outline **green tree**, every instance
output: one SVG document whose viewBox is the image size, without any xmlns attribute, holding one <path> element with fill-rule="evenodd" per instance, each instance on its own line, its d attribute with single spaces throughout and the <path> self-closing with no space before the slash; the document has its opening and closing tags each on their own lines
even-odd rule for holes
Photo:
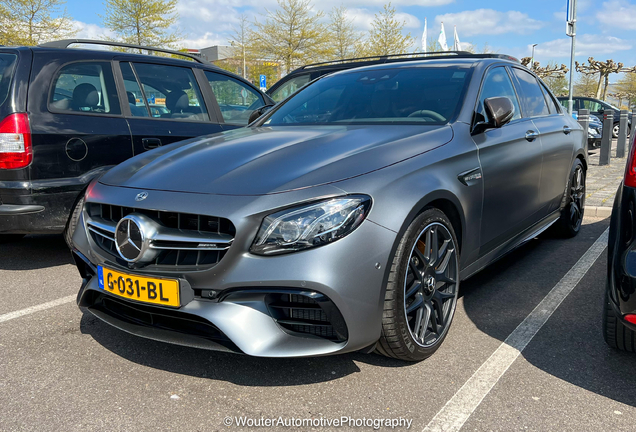
<svg viewBox="0 0 636 432">
<path fill-rule="evenodd" d="M 341 5 L 333 8 L 329 14 L 330 21 L 328 27 L 331 34 L 331 38 L 334 49 L 333 58 L 337 60 L 341 60 L 360 56 L 362 51 L 362 44 L 361 46 L 362 35 L 356 31 L 353 24 L 353 20 L 347 17 L 347 8 Z"/>
<path fill-rule="evenodd" d="M 366 48 L 365 53 L 370 56 L 397 54 L 408 53 L 415 39 L 409 33 L 404 36 L 403 31 L 406 22 L 397 20 L 395 16 L 397 10 L 388 3 L 383 8 L 380 12 L 376 14 L 372 24 L 372 28 L 369 32 L 368 40 L 365 42 Z"/>
<path fill-rule="evenodd" d="M 305 64 L 320 61 L 331 57 L 333 50 L 333 45 L 326 25 L 321 22 L 325 14 L 320 11 L 315 11 L 310 0 L 278 0 L 278 9 L 271 11 L 267 10 L 263 21 L 254 21 L 255 30 L 250 49 L 259 60 L 268 60 L 280 63 L 285 73 Z"/>
<path fill-rule="evenodd" d="M 630 107 L 634 106 L 636 103 L 636 73 L 625 73 L 619 80 L 616 85 L 618 93 L 621 93 L 625 95 L 627 100 Z"/>
<path fill-rule="evenodd" d="M 0 44 L 7 45 L 37 45 L 55 39 L 62 39 L 72 37 L 77 31 L 74 27 L 71 18 L 64 7 L 65 0 L 4 0 L 0 6 Z"/>
<path fill-rule="evenodd" d="M 104 15 L 100 15 L 103 21 L 104 26 L 115 33 L 119 42 L 148 46 L 165 47 L 175 43 L 181 39 L 181 34 L 171 28 L 179 19 L 176 7 L 178 0 L 104 0 L 105 11 Z"/>
<path fill-rule="evenodd" d="M 544 82 L 557 97 L 563 96 L 567 96 L 569 92 L 569 82 L 565 75 L 560 75 L 556 76 L 550 76 L 543 78 Z"/>
<path fill-rule="evenodd" d="M 241 64 L 241 68 L 239 70 L 239 74 L 245 78 L 247 75 L 247 65 L 249 61 L 253 59 L 249 43 L 253 33 L 251 27 L 248 17 L 244 14 L 241 14 L 239 18 L 239 24 L 237 27 L 233 27 L 233 32 L 229 40 L 230 45 L 233 47 L 233 51 L 232 56 L 236 59 L 240 60 Z"/>
<path fill-rule="evenodd" d="M 573 92 L 574 96 L 595 97 L 598 83 L 598 79 L 595 74 L 590 74 L 580 73 L 574 84 Z"/>
</svg>

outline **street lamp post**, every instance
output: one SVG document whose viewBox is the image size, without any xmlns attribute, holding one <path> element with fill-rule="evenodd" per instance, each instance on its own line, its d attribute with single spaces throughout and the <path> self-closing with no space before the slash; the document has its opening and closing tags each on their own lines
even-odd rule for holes
<svg viewBox="0 0 636 432">
<path fill-rule="evenodd" d="M 535 47 L 539 44 L 533 44 L 532 46 L 532 50 L 530 68 L 533 69 L 534 69 L 534 57 Z"/>
<path fill-rule="evenodd" d="M 568 111 L 570 115 L 572 115 L 573 109 L 573 76 L 575 65 L 575 54 L 576 32 L 576 0 L 568 0 L 567 8 L 566 29 L 566 35 L 571 37 L 571 54 L 569 83 L 568 104 Z"/>
</svg>

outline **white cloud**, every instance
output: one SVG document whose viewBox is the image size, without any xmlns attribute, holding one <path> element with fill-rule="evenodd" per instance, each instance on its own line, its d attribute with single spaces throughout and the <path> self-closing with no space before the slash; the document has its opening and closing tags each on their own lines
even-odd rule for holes
<svg viewBox="0 0 636 432">
<path fill-rule="evenodd" d="M 115 36 L 113 32 L 105 28 L 99 26 L 95 24 L 89 24 L 79 21 L 73 21 L 73 26 L 77 31 L 75 38 L 82 39 L 105 39 L 105 37 L 113 37 Z"/>
<path fill-rule="evenodd" d="M 444 22 L 446 28 L 456 25 L 460 36 L 487 35 L 495 35 L 509 33 L 514 33 L 525 34 L 533 32 L 543 27 L 546 23 L 530 18 L 527 14 L 517 11 L 502 12 L 490 9 L 480 9 L 472 11 L 465 11 L 457 13 L 452 13 L 436 16 L 435 20 L 437 23 Z"/>
<path fill-rule="evenodd" d="M 613 0 L 608 2 L 604 2 L 602 5 L 602 10 L 596 14 L 598 20 L 602 23 L 613 26 L 611 27 L 631 30 L 636 30 L 636 5 L 634 5 L 622 0 Z"/>
<path fill-rule="evenodd" d="M 577 36 L 576 45 L 576 56 L 580 56 L 587 60 L 587 56 L 595 56 L 614 53 L 620 51 L 630 50 L 632 47 L 631 43 L 625 40 L 610 36 L 586 34 Z M 535 48 L 535 57 L 551 58 L 564 57 L 570 57 L 571 38 L 564 38 L 538 44 Z M 529 44 L 528 49 L 528 56 L 531 51 L 531 47 Z"/>
<path fill-rule="evenodd" d="M 221 35 L 207 32 L 203 36 L 196 38 L 181 40 L 180 45 L 185 47 L 195 49 L 199 49 L 219 45 L 228 45 L 227 37 Z"/>
</svg>

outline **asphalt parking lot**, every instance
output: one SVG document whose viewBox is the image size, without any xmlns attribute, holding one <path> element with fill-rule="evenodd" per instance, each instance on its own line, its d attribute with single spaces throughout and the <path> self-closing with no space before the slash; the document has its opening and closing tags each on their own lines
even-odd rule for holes
<svg viewBox="0 0 636 432">
<path fill-rule="evenodd" d="M 76 294 L 80 281 L 61 236 L 29 237 L 19 243 L 0 246 L 0 431 L 191 431 L 250 430 L 235 424 L 235 417 L 290 419 L 339 419 L 344 416 L 356 419 L 410 419 L 410 430 L 434 429 L 444 426 L 434 419 L 464 417 L 463 431 L 531 430 L 535 431 L 572 430 L 633 431 L 636 426 L 636 356 L 614 351 L 604 344 L 601 334 L 601 302 L 606 270 L 606 250 L 601 253 L 587 272 L 576 275 L 578 262 L 594 244 L 605 233 L 610 220 L 586 218 L 580 235 L 568 241 L 545 236 L 535 240 L 462 284 L 456 317 L 446 342 L 432 358 L 417 364 L 407 364 L 375 355 L 354 354 L 308 359 L 265 359 L 185 348 L 137 338 L 110 327 L 91 316 L 82 314 L 69 296 Z M 517 358 L 512 357 L 500 376 L 487 375 L 496 350 L 562 279 L 573 280 L 573 289 Z M 32 308 L 58 299 L 61 304 L 39 310 Z M 337 430 L 372 430 L 372 427 L 353 427 L 350 423 Z M 334 426 L 306 427 L 295 430 L 335 430 Z M 478 383 L 473 394 L 467 382 Z M 290 430 L 279 426 L 259 429 Z M 229 416 L 234 424 L 225 425 Z"/>
</svg>

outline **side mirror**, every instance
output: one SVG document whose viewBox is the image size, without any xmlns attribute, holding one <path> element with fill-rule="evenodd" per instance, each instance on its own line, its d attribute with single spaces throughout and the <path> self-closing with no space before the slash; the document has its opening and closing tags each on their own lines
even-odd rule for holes
<svg viewBox="0 0 636 432">
<path fill-rule="evenodd" d="M 604 107 L 601 106 L 601 108 L 600 106 L 597 112 L 600 114 L 603 114 L 605 110 Z"/>
<path fill-rule="evenodd" d="M 261 116 L 270 110 L 275 105 L 271 104 L 268 104 L 253 111 L 250 115 L 248 120 L 248 124 L 251 124 Z"/>
<path fill-rule="evenodd" d="M 512 120 L 516 111 L 511 100 L 507 97 L 492 97 L 484 100 L 484 106 L 486 113 L 487 121 L 477 123 L 473 128 L 472 134 L 478 134 L 488 129 L 495 128 L 500 128 Z"/>
</svg>

